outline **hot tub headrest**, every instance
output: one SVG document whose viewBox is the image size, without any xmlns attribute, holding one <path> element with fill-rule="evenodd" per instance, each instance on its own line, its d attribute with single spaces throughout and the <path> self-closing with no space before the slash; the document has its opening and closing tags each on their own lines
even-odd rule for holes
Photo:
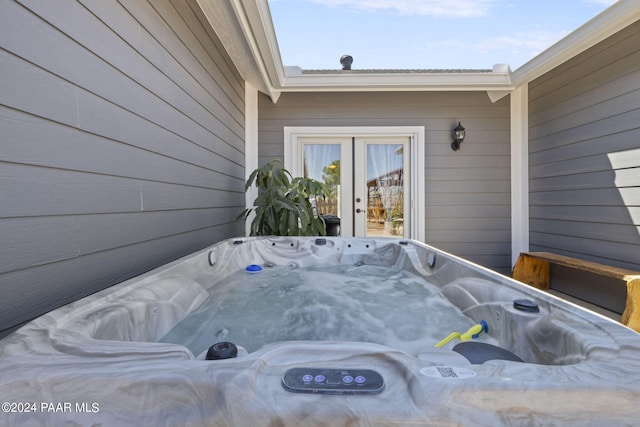
<svg viewBox="0 0 640 427">
<path fill-rule="evenodd" d="M 482 342 L 466 341 L 467 342 L 462 342 L 453 347 L 453 351 L 455 351 L 467 358 L 472 364 L 481 364 L 489 360 L 506 360 L 510 361 L 523 362 L 523 360 L 516 355 L 507 350 L 497 346 Z"/>
</svg>

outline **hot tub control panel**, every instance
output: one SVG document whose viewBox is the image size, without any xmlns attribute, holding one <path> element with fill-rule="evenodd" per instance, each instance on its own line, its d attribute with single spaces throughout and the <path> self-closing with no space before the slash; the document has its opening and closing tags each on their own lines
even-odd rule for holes
<svg viewBox="0 0 640 427">
<path fill-rule="evenodd" d="M 290 369 L 286 371 L 282 378 L 282 385 L 284 389 L 291 392 L 333 394 L 376 394 L 381 392 L 384 388 L 384 379 L 378 372 L 367 369 L 340 369 L 318 368 L 308 368 L 301 367 Z"/>
</svg>

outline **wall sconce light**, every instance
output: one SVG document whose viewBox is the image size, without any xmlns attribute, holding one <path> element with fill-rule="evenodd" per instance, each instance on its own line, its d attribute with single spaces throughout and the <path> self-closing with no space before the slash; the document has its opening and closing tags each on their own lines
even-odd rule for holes
<svg viewBox="0 0 640 427">
<path fill-rule="evenodd" d="M 451 144 L 451 148 L 455 151 L 456 151 L 460 148 L 460 144 L 464 141 L 465 135 L 465 128 L 461 125 L 460 121 L 457 126 L 453 129 L 453 141 Z"/>
</svg>

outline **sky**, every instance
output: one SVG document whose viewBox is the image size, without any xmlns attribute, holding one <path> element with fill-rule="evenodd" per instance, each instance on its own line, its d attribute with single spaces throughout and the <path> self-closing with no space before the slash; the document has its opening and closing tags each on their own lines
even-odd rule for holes
<svg viewBox="0 0 640 427">
<path fill-rule="evenodd" d="M 346 53 L 355 58 L 351 69 L 490 69 L 496 64 L 508 64 L 513 71 L 612 5 L 616 0 L 268 0 L 284 66 L 299 66 L 305 69 L 341 69 L 339 58 Z"/>
</svg>

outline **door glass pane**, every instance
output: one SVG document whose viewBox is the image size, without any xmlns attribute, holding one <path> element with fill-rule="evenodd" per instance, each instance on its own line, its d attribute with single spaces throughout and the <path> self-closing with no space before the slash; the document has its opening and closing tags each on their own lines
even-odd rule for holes
<svg viewBox="0 0 640 427">
<path fill-rule="evenodd" d="M 324 217 L 327 228 L 327 235 L 340 236 L 340 209 L 341 205 L 340 196 L 340 144 L 304 144 L 303 157 L 304 173 L 304 177 L 312 178 L 324 183 L 329 188 L 329 195 L 326 199 L 318 198 L 312 202 L 320 215 Z"/>
<path fill-rule="evenodd" d="M 403 236 L 404 223 L 404 156 L 402 144 L 368 144 L 366 149 L 367 187 L 367 236 L 385 236 L 392 237 Z"/>
</svg>

